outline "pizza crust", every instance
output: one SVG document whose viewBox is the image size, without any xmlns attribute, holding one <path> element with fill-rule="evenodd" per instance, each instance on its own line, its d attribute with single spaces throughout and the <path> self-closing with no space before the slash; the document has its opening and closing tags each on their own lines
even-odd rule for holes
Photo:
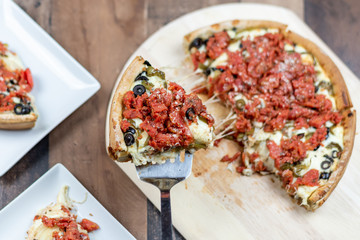
<svg viewBox="0 0 360 240">
<path fill-rule="evenodd" d="M 33 128 L 37 119 L 37 115 L 33 112 L 29 114 L 25 115 L 17 115 L 11 112 L 0 113 L 0 129 L 11 130 L 17 130 Z"/>
<path fill-rule="evenodd" d="M 213 33 L 221 31 L 224 29 L 228 29 L 234 27 L 235 27 L 240 30 L 242 30 L 254 28 L 278 28 L 281 32 L 285 32 L 287 27 L 287 25 L 280 23 L 271 21 L 257 20 L 230 20 L 232 21 L 227 21 L 211 25 L 212 26 L 205 27 L 194 31 L 184 36 L 184 40 L 183 45 L 185 53 L 189 53 L 189 47 L 192 41 L 196 38 L 200 36 L 206 36 L 210 37 Z"/>
<path fill-rule="evenodd" d="M 344 145 L 344 149 L 342 152 L 338 165 L 337 169 L 332 173 L 327 183 L 314 191 L 308 199 L 308 207 L 304 206 L 309 210 L 315 210 L 323 204 L 328 198 L 337 185 L 344 173 L 350 158 L 352 152 L 355 135 L 356 123 L 356 110 L 347 109 L 341 113 L 344 118 L 342 125 L 344 128 L 344 139 L 343 137 Z"/>
<path fill-rule="evenodd" d="M 137 56 L 131 63 L 122 76 L 119 76 L 120 80 L 118 85 L 113 95 L 111 102 L 109 120 L 109 139 L 107 148 L 107 152 L 110 157 L 115 160 L 123 162 L 131 160 L 126 152 L 127 148 L 123 138 L 123 133 L 120 127 L 120 124 L 122 120 L 122 103 L 124 95 L 130 88 L 134 81 L 136 77 L 143 69 L 145 60 L 141 57 Z"/>
<path fill-rule="evenodd" d="M 256 28 L 278 28 L 279 30 L 285 37 L 302 46 L 310 53 L 315 56 L 331 81 L 333 86 L 335 100 L 336 102 L 337 108 L 343 116 L 342 125 L 344 128 L 344 135 L 343 139 L 344 143 L 344 149 L 340 158 L 337 169 L 332 173 L 330 178 L 327 183 L 314 191 L 308 199 L 308 206 L 303 206 L 308 210 L 314 210 L 321 206 L 325 202 L 337 185 L 343 175 L 350 158 L 352 152 L 354 141 L 356 125 L 356 114 L 355 110 L 350 110 L 353 106 L 351 100 L 346 84 L 339 70 L 335 64 L 316 44 L 305 38 L 291 31 L 287 31 L 287 25 L 278 22 L 257 20 L 232 20 L 211 25 L 194 31 L 186 35 L 184 38 L 183 46 L 185 53 L 189 55 L 189 46 L 194 39 L 200 36 L 210 37 L 212 35 L 217 32 L 234 27 L 241 30 Z M 299 206 L 302 201 L 298 201 Z M 186 59 L 188 63 L 190 58 Z"/>
<path fill-rule="evenodd" d="M 18 115 L 11 111 L 1 112 L 0 115 L 0 129 L 11 130 L 19 130 L 33 128 L 38 117 L 34 106 L 34 97 L 29 94 L 26 95 L 31 98 L 31 105 L 34 110 L 30 114 L 22 115 Z M 25 69 L 21 60 L 17 54 L 7 49 L 6 57 L 0 55 L 0 61 L 4 64 L 5 68 L 11 71 L 21 70 L 25 70 Z"/>
</svg>

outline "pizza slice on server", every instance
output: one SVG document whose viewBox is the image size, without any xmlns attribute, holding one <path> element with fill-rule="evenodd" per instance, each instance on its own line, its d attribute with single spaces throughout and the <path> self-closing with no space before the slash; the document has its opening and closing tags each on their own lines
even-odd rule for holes
<svg viewBox="0 0 360 240">
<path fill-rule="evenodd" d="M 212 144 L 214 135 L 213 130 L 214 119 L 206 112 L 206 108 L 200 99 L 196 94 L 186 94 L 183 88 L 176 83 L 167 81 L 163 72 L 155 68 L 141 57 L 136 57 L 122 76 L 113 96 L 110 108 L 109 136 L 107 136 L 107 149 L 110 157 L 121 162 L 131 160 L 136 166 L 154 163 L 163 163 L 167 159 L 175 157 L 178 152 L 184 149 L 191 152 L 201 148 L 205 148 Z"/>
<path fill-rule="evenodd" d="M 33 87 L 33 81 L 31 72 L 27 67 L 26 70 L 17 54 L 9 50 L 6 44 L 0 42 L 0 129 L 26 129 L 34 127 L 37 118 L 37 114 L 35 110 L 34 98 L 29 94 Z"/>
<path fill-rule="evenodd" d="M 355 129 L 355 116 L 345 83 L 336 65 L 312 42 L 286 29 L 286 25 L 268 21 L 236 20 L 212 25 L 195 31 L 184 37 L 184 49 L 191 59 L 194 70 L 202 72 L 205 78 L 200 92 L 206 93 L 210 98 L 217 99 L 220 104 L 226 104 L 233 113 L 225 119 L 236 119 L 227 126 L 223 126 L 229 133 L 228 137 L 239 143 L 243 150 L 233 156 L 224 156 L 223 162 L 236 162 L 237 166 L 236 170 L 245 175 L 250 175 L 255 172 L 264 173 L 273 173 L 280 177 L 287 192 L 297 200 L 299 204 L 310 210 L 318 208 L 328 197 L 342 177 L 352 151 Z"/>
</svg>

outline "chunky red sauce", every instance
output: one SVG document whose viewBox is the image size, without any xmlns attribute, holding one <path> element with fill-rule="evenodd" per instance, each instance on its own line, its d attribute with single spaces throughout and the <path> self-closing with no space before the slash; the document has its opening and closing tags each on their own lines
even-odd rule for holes
<svg viewBox="0 0 360 240">
<path fill-rule="evenodd" d="M 30 99 L 26 94 L 31 91 L 33 87 L 33 80 L 32 75 L 29 69 L 24 70 L 20 70 L 10 71 L 6 66 L 4 62 L 0 58 L 0 112 L 9 111 L 13 111 L 16 104 L 13 100 L 13 97 L 18 97 L 22 103 L 26 104 L 30 104 Z M 0 42 L 0 55 L 6 55 L 7 51 L 8 51 L 6 46 Z"/>
<path fill-rule="evenodd" d="M 329 130 L 324 126 L 327 121 L 337 124 L 341 122 L 342 116 L 337 112 L 332 111 L 332 102 L 324 95 L 316 93 L 315 87 L 316 73 L 312 65 L 302 64 L 300 53 L 284 51 L 285 43 L 295 45 L 281 34 L 266 33 L 251 40 L 247 38 L 241 41 L 241 49 L 231 53 L 228 49 L 231 40 L 226 31 L 215 34 L 208 39 L 205 52 L 192 51 L 192 61 L 196 68 L 207 59 L 215 59 L 225 52 L 228 56 L 227 65 L 215 67 L 222 70 L 216 78 L 208 77 L 207 90 L 209 97 L 216 95 L 223 101 L 232 105 L 237 117 L 235 124 L 235 138 L 240 134 L 251 135 L 254 129 L 252 122 L 256 121 L 263 123 L 265 132 L 271 132 L 283 129 L 288 121 L 294 120 L 294 129 L 314 127 L 317 131 L 307 140 L 303 143 L 300 137 L 295 136 L 290 139 L 283 139 L 279 145 L 270 140 L 266 143 L 270 157 L 274 159 L 276 168 L 280 170 L 285 163 L 294 164 L 306 158 L 306 151 L 316 149 L 326 138 Z M 318 180 L 319 174 L 311 170 L 306 175 L 296 180 L 296 186 L 303 184 L 310 186 L 315 186 L 314 179 Z M 240 165 L 237 169 L 240 173 L 246 168 L 242 154 L 236 154 L 232 157 L 226 156 L 221 161 L 230 162 L 240 159 Z M 267 169 L 260 160 L 252 166 L 254 171 L 263 171 Z M 246 104 L 244 100 L 240 105 L 234 98 L 240 94 L 244 95 L 250 102 Z M 293 176 L 284 170 L 283 175 L 284 182 L 291 182 Z M 250 163 L 254 163 L 258 155 L 248 156 Z"/>
<path fill-rule="evenodd" d="M 175 83 L 169 83 L 168 91 L 163 88 L 156 88 L 149 96 L 146 92 L 140 96 L 135 96 L 133 91 L 129 91 L 124 95 L 123 102 L 124 109 L 123 113 L 123 117 L 127 119 L 121 122 L 121 129 L 125 133 L 131 125 L 130 122 L 131 119 L 139 118 L 143 121 L 140 125 L 140 129 L 147 132 L 149 136 L 149 140 L 148 144 L 158 151 L 163 151 L 172 147 L 186 147 L 193 143 L 194 139 L 188 126 L 189 123 L 197 121 L 197 116 L 205 119 L 211 128 L 214 122 L 212 116 L 206 113 L 206 108 L 195 94 L 186 94 L 182 87 Z"/>
<path fill-rule="evenodd" d="M 68 217 L 53 218 L 49 218 L 45 216 L 41 218 L 43 225 L 50 228 L 58 227 L 63 234 L 62 236 L 58 231 L 54 231 L 52 237 L 57 240 L 88 240 L 89 238 L 88 234 L 80 231 L 78 224 L 76 221 L 77 216 L 71 214 L 69 210 L 62 205 L 62 210 L 67 213 Z M 79 224 L 83 230 L 90 232 L 99 229 L 99 226 L 95 223 L 87 219 L 83 219 Z M 34 220 L 39 219 L 39 216 L 35 216 Z"/>
<path fill-rule="evenodd" d="M 6 44 L 5 44 L 1 42 L 0 43 L 0 55 L 5 55 L 7 50 L 7 48 Z"/>
</svg>

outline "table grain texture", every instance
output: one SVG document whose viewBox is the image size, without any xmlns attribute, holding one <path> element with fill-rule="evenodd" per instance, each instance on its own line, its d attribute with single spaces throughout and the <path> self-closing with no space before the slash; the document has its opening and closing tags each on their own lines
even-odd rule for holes
<svg viewBox="0 0 360 240">
<path fill-rule="evenodd" d="M 310 26 L 356 75 L 360 77 L 360 65 L 358 61 L 360 53 L 358 45 L 360 38 L 360 1 L 354 0 L 325 1 L 307 0 L 262 0 L 240 1 L 205 0 L 62 0 L 14 0 L 26 12 L 67 51 L 89 71 L 101 84 L 99 92 L 71 115 L 39 143 L 0 179 L 0 210 L 4 207 L 54 165 L 60 162 L 83 184 L 114 217 L 138 239 L 160 239 L 160 223 L 159 212 L 121 170 L 118 166 L 107 157 L 105 150 L 105 138 L 104 134 L 106 109 L 114 83 L 123 66 L 132 53 L 153 33 L 169 22 L 189 12 L 205 7 L 228 2 L 245 2 L 273 4 L 291 9 Z M 183 239 L 180 233 L 176 233 L 176 239 Z"/>
</svg>

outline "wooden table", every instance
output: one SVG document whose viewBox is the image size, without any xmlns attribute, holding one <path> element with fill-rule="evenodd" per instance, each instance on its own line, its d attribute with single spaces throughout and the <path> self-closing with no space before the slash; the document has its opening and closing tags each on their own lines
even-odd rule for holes
<svg viewBox="0 0 360 240">
<path fill-rule="evenodd" d="M 93 75 L 102 85 L 99 92 L 62 123 L 39 143 L 8 172 L 0 178 L 0 210 L 5 206 L 54 165 L 59 162 L 65 165 L 114 217 L 120 221 L 137 239 L 159 239 L 160 224 L 158 212 L 155 208 L 120 169 L 106 156 L 104 131 L 106 108 L 114 82 L 126 61 L 132 53 L 141 43 L 162 26 L 182 15 L 200 8 L 230 1 L 214 0 L 179 0 L 175 1 L 161 0 L 112 1 L 108 0 L 75 0 L 14 0 L 46 31 Z M 248 2 L 270 3 L 290 8 L 308 24 L 349 67 L 356 75 L 360 77 L 360 66 L 357 61 L 360 51 L 358 44 L 360 36 L 360 2 L 353 0 L 332 1 L 298 0 L 283 1 L 279 0 L 253 0 Z M 182 239 L 181 235 L 177 233 L 177 238 Z"/>
</svg>

